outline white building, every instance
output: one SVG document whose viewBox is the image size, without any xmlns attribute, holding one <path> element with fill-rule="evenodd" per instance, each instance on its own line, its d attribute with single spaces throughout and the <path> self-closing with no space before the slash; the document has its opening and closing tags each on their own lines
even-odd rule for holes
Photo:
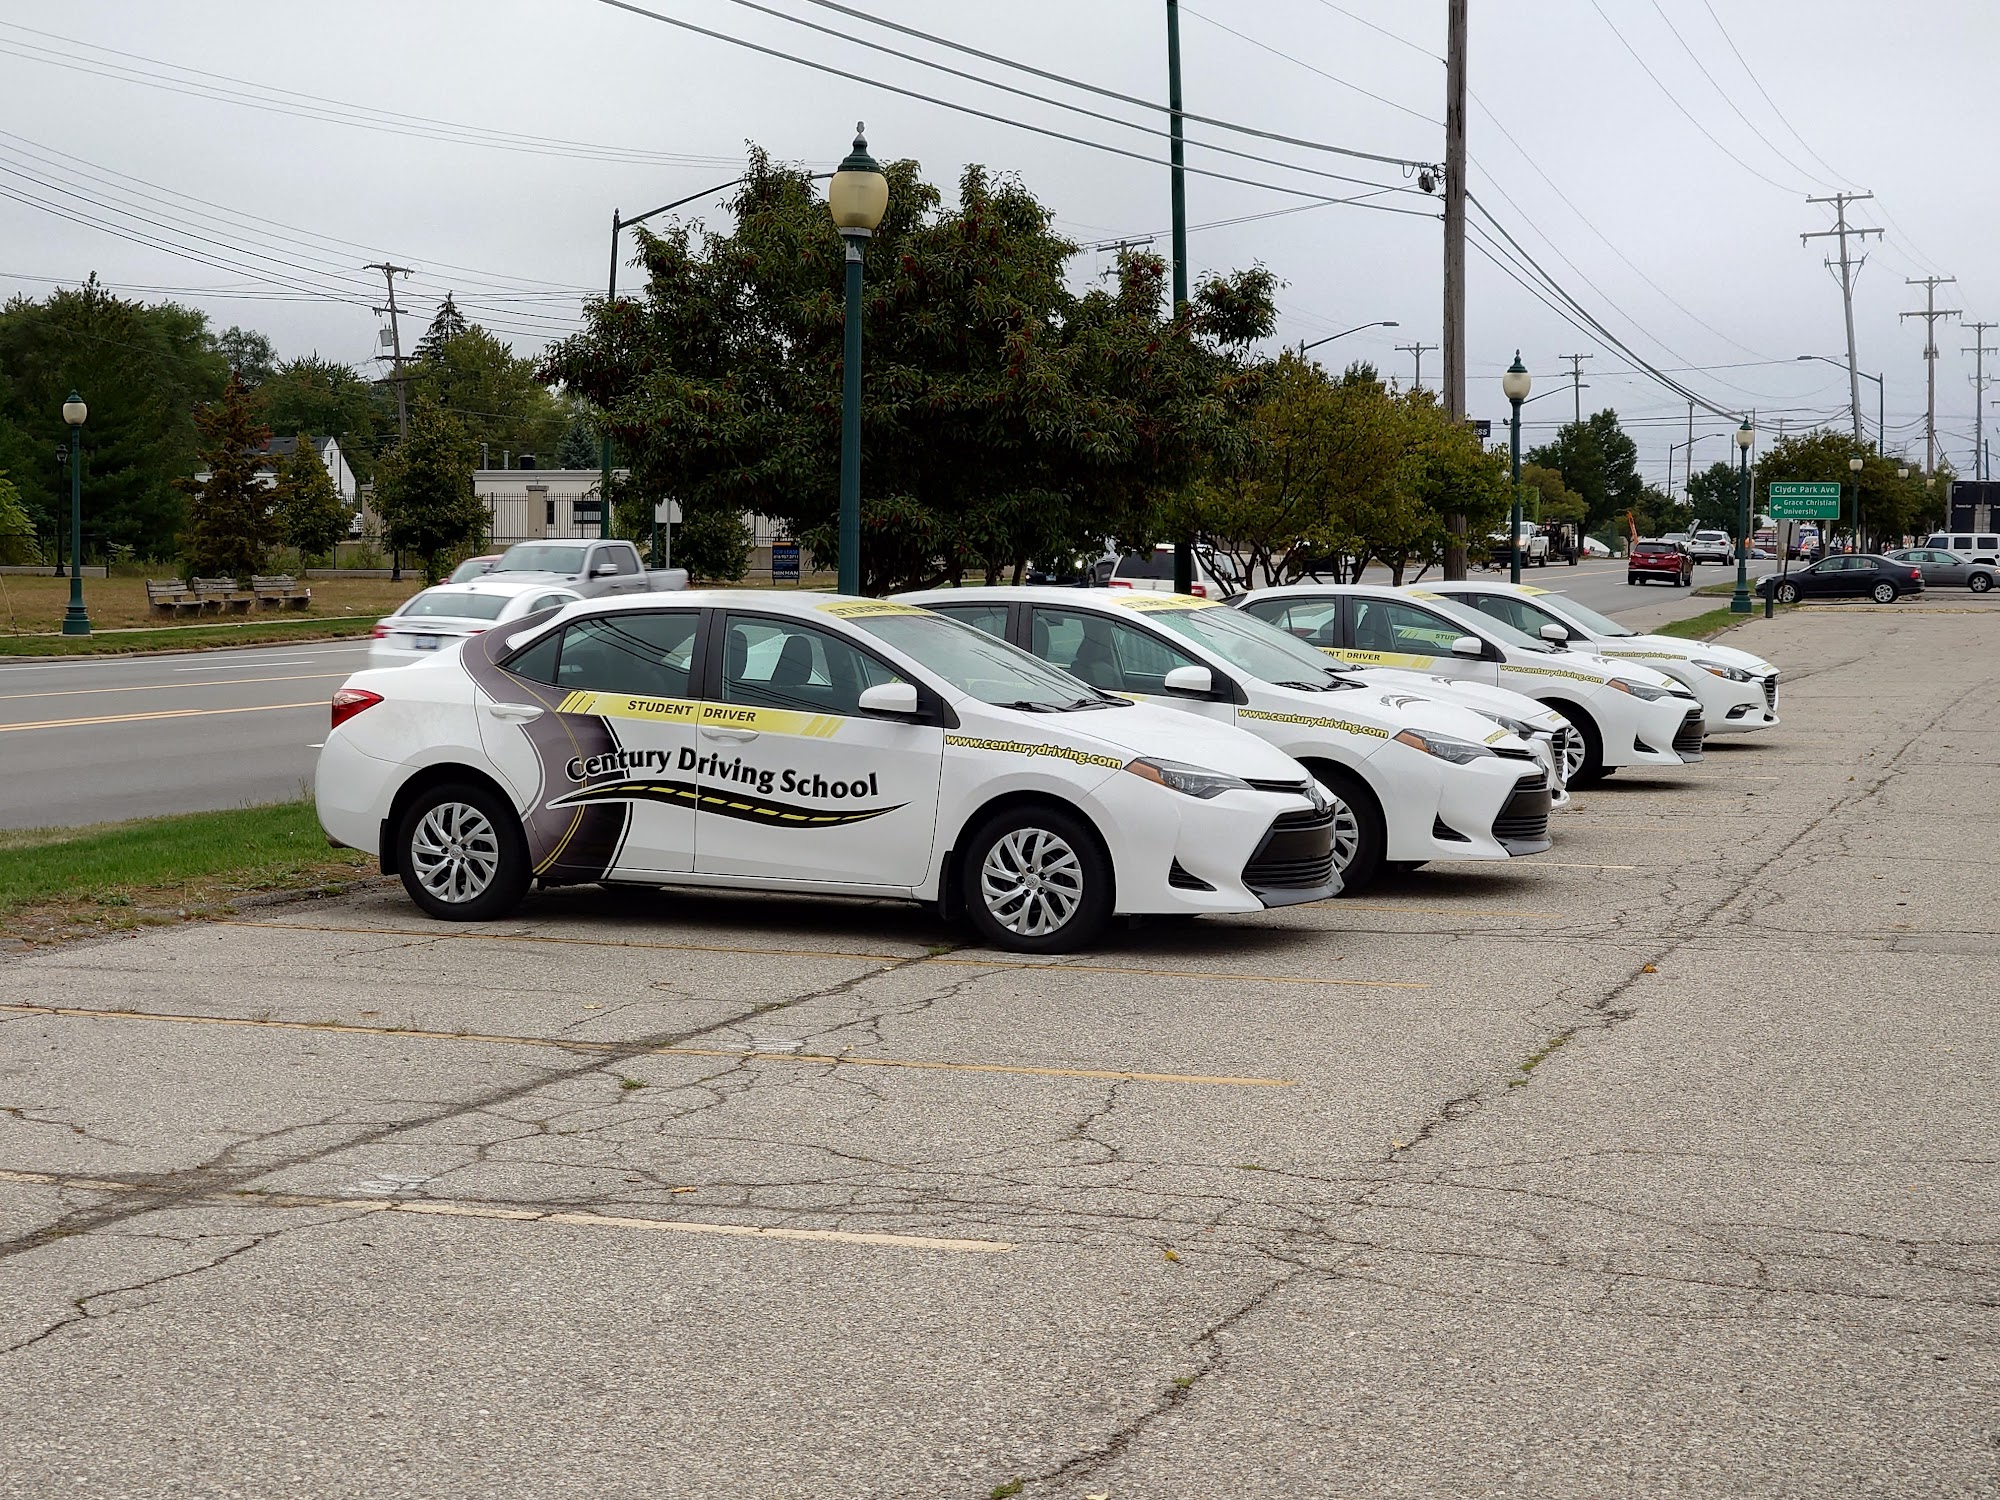
<svg viewBox="0 0 2000 1500">
<path fill-rule="evenodd" d="M 528 469 L 474 470 L 474 493 L 485 505 L 489 515 L 489 540 L 493 550 L 500 551 L 517 542 L 547 538 L 597 536 L 600 528 L 599 491 L 601 475 L 598 469 Z M 625 470 L 614 470 L 615 477 L 624 478 Z"/>
<path fill-rule="evenodd" d="M 340 449 L 337 439 L 329 436 L 312 440 L 343 504 L 353 507 L 358 499 L 356 478 Z M 296 450 L 299 438 L 289 436 L 268 438 L 259 448 L 258 482 L 265 488 L 276 487 L 278 466 Z M 202 470 L 194 476 L 196 483 L 207 484 L 212 471 Z"/>
</svg>

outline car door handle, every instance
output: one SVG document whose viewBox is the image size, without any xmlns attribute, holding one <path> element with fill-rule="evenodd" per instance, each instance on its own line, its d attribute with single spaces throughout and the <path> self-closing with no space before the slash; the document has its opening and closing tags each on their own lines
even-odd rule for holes
<svg viewBox="0 0 2000 1500">
<path fill-rule="evenodd" d="M 703 737 L 719 740 L 745 742 L 757 739 L 759 731 L 743 729 L 731 729 L 704 726 L 701 731 Z"/>
<path fill-rule="evenodd" d="M 487 711 L 490 716 L 501 719 L 526 722 L 537 719 L 543 715 L 544 710 L 541 706 L 520 704 L 496 703 L 488 705 Z"/>
</svg>

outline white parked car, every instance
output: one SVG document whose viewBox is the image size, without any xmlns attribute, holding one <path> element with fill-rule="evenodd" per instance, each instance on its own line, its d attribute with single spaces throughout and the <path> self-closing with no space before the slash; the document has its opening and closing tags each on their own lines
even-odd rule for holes
<svg viewBox="0 0 2000 1500">
<path fill-rule="evenodd" d="M 1734 544 L 1728 533 L 1720 530 L 1705 529 L 1694 531 L 1686 549 L 1696 565 L 1708 562 L 1731 563 L 1735 558 Z"/>
<path fill-rule="evenodd" d="M 1298 762 L 1245 731 L 1105 695 L 981 632 L 908 605 L 784 590 L 681 593 L 583 601 L 517 630 L 493 630 L 414 668 L 358 673 L 337 693 L 315 780 L 319 819 L 334 842 L 376 854 L 424 912 L 453 921 L 504 917 L 537 879 L 546 885 L 606 882 L 898 898 L 965 912 L 985 942 L 1014 951 L 1065 952 L 1091 940 L 1116 913 L 1241 913 L 1333 895 L 1332 808 Z"/>
<path fill-rule="evenodd" d="M 1365 889 L 1385 865 L 1412 866 L 1438 860 L 1498 860 L 1547 850 L 1552 777 L 1528 743 L 1483 714 L 1400 687 L 1380 688 L 1342 675 L 1324 656 L 1264 621 L 1189 595 L 1029 588 L 958 588 L 901 597 L 1019 645 L 1096 689 L 1179 709 L 1184 713 L 1250 730 L 1311 769 L 1335 802 L 1335 859 L 1346 891 Z"/>
<path fill-rule="evenodd" d="M 1705 734 L 1741 733 L 1775 726 L 1779 673 L 1774 665 L 1750 653 L 1714 643 L 1638 633 L 1560 593 L 1522 585 L 1466 581 L 1431 584 L 1432 591 L 1461 602 L 1522 632 L 1561 647 L 1586 650 L 1611 659 L 1640 663 L 1682 683 L 1701 703 Z"/>
<path fill-rule="evenodd" d="M 1336 659 L 1363 665 L 1391 666 L 1502 686 L 1534 698 L 1567 718 L 1578 734 L 1570 749 L 1569 786 L 1587 785 L 1620 766 L 1673 766 L 1700 760 L 1704 720 L 1699 702 L 1680 684 L 1648 667 L 1585 653 L 1564 651 L 1428 590 L 1357 585 L 1305 585 L 1253 592 L 1239 607 L 1304 638 Z"/>
<path fill-rule="evenodd" d="M 374 627 L 368 658 L 370 667 L 403 666 L 429 658 L 495 626 L 574 602 L 580 595 L 540 579 L 506 579 L 483 576 L 474 582 L 438 585 L 419 592 Z"/>
<path fill-rule="evenodd" d="M 1171 592 L 1174 585 L 1174 547 L 1163 543 L 1148 552 L 1107 553 L 1095 567 L 1106 588 L 1147 592 Z M 1196 596 L 1219 600 L 1229 599 L 1242 591 L 1229 565 L 1206 547 L 1193 549 L 1191 590 Z"/>
</svg>

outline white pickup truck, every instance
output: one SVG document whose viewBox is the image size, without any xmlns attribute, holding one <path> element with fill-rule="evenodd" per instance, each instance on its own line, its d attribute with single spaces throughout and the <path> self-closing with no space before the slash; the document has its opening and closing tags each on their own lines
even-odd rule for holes
<svg viewBox="0 0 2000 1500">
<path fill-rule="evenodd" d="M 631 541 L 578 539 L 524 542 L 511 546 L 485 576 L 533 577 L 571 590 L 584 597 L 683 589 L 689 587 L 686 569 L 647 570 L 635 545 Z"/>
<path fill-rule="evenodd" d="M 1548 566 L 1550 538 L 1537 523 L 1523 520 L 1519 533 L 1523 566 Z M 1491 555 L 1497 563 L 1505 562 L 1511 550 L 1507 532 L 1502 530 L 1493 533 L 1489 539 Z"/>
</svg>

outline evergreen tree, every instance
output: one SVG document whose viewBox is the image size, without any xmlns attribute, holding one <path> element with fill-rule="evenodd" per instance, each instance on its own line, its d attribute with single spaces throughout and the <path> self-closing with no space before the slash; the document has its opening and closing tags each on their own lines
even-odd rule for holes
<svg viewBox="0 0 2000 1500">
<path fill-rule="evenodd" d="M 449 342 L 469 332 L 472 326 L 456 306 L 452 292 L 448 292 L 420 341 L 414 355 L 419 360 L 432 360 Z"/>
<path fill-rule="evenodd" d="M 294 449 L 280 465 L 274 502 L 279 532 L 285 544 L 298 550 L 302 559 L 328 554 L 347 532 L 350 518 L 310 434 L 300 433 Z"/>
<path fill-rule="evenodd" d="M 581 412 L 573 414 L 558 443 L 555 455 L 555 467 L 561 469 L 586 469 L 597 468 L 602 460 L 600 442 L 596 429 Z"/>
<path fill-rule="evenodd" d="M 478 458 L 477 446 L 454 416 L 429 397 L 420 397 L 410 411 L 408 439 L 382 456 L 377 467 L 375 507 L 384 519 L 387 545 L 417 555 L 428 584 L 437 582 L 444 556 L 483 540 L 489 518 L 483 503 L 476 498 L 471 477 Z"/>
<path fill-rule="evenodd" d="M 206 404 L 194 415 L 206 481 L 182 479 L 178 485 L 188 497 L 189 526 L 183 540 L 187 560 L 195 576 L 222 576 L 243 579 L 261 570 L 274 536 L 271 493 L 260 477 L 261 451 L 270 431 L 256 421 L 248 389 L 232 374 L 220 400 Z"/>
<path fill-rule="evenodd" d="M 0 564 L 31 565 L 41 561 L 38 538 L 32 519 L 22 502 L 18 488 L 8 478 L 4 471 L 0 471 Z"/>
</svg>

